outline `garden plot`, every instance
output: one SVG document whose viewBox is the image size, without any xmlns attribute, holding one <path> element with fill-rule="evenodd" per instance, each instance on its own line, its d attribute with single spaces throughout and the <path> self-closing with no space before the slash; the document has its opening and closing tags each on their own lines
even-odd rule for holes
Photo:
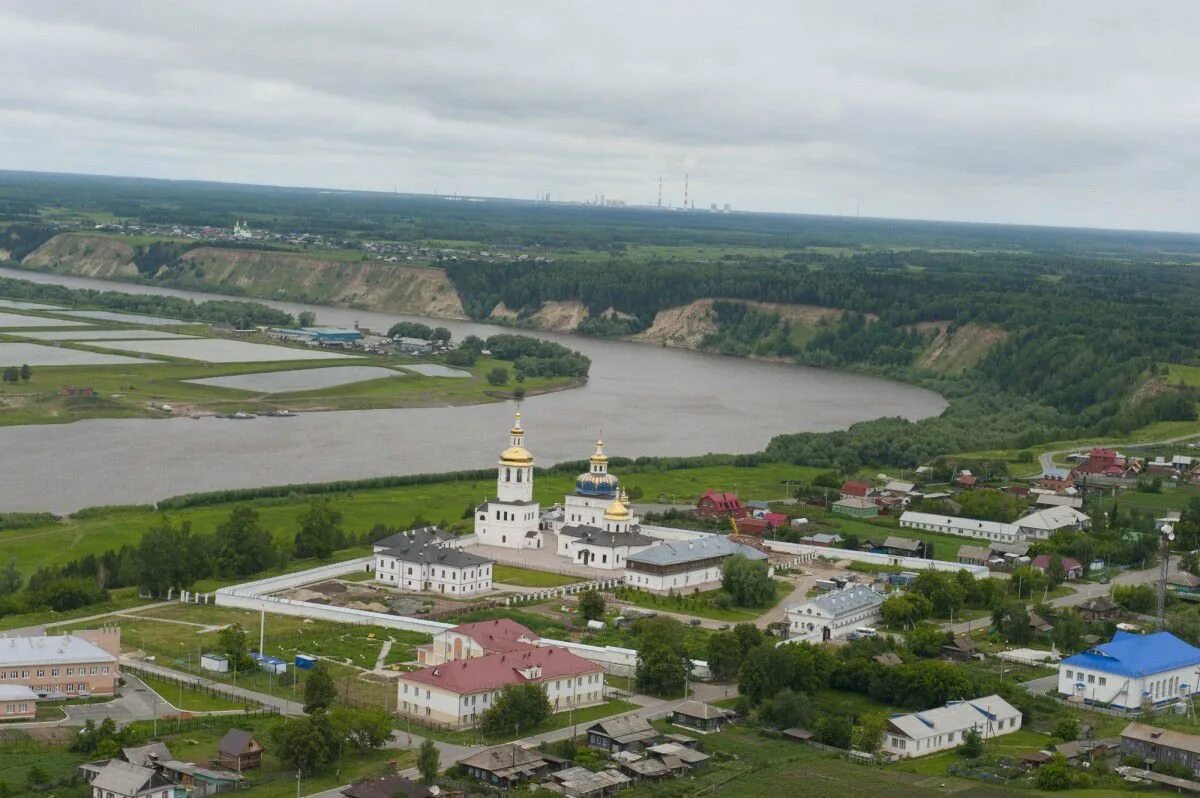
<svg viewBox="0 0 1200 798">
<path fill-rule="evenodd" d="M 405 377 L 403 373 L 386 368 L 373 366 L 334 366 L 329 367 L 234 375 L 190 380 L 184 382 L 269 394 L 289 393 L 316 390 L 389 377 Z"/>
<path fill-rule="evenodd" d="M 407 370 L 412 371 L 425 376 L 436 377 L 449 377 L 456 378 L 471 377 L 470 372 L 437 364 L 422 364 L 412 365 L 406 364 L 401 367 Z"/>
<path fill-rule="evenodd" d="M 38 340 L 49 341 L 81 341 L 120 340 L 163 339 L 193 339 L 197 337 L 169 332 L 146 329 L 126 329 L 124 330 L 73 330 L 24 332 L 20 333 L 21 337 Z"/>
<path fill-rule="evenodd" d="M 234 340 L 197 338 L 186 340 L 107 341 L 94 345 L 119 351 L 144 353 L 214 363 L 272 362 L 310 360 L 353 359 L 353 356 L 318 350 L 293 348 Z"/>
<path fill-rule="evenodd" d="M 71 310 L 67 311 L 61 311 L 63 315 L 99 320 L 136 324 L 144 324 L 166 326 L 194 324 L 200 324 L 204 322 L 191 322 L 173 319 L 137 314 L 128 314 L 110 311 L 88 310 Z"/>
<path fill-rule="evenodd" d="M 63 310 L 63 306 L 50 305 L 38 303 L 4 299 L 0 299 L 0 308 L 34 310 L 41 310 L 45 311 L 52 310 Z"/>
<path fill-rule="evenodd" d="M 157 361 L 120 355 L 100 353 L 29 343 L 5 342 L 0 344 L 0 364 L 10 365 L 51 366 L 94 366 L 136 364 L 144 364 Z"/>
<path fill-rule="evenodd" d="M 11 328 L 56 327 L 88 327 L 93 326 L 86 322 L 25 315 L 14 313 L 0 312 L 0 328 Z"/>
</svg>

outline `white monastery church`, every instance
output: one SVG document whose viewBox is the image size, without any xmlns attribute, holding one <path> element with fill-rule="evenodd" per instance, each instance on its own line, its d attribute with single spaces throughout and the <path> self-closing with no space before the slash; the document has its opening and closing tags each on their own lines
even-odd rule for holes
<svg viewBox="0 0 1200 798">
<path fill-rule="evenodd" d="M 525 432 L 521 425 L 521 413 L 517 411 L 514 424 L 510 431 L 509 446 L 501 453 L 498 465 L 496 498 L 476 508 L 475 533 L 480 544 L 518 549 L 542 548 L 543 538 L 539 526 L 539 504 L 533 499 L 534 457 L 524 446 Z"/>
</svg>

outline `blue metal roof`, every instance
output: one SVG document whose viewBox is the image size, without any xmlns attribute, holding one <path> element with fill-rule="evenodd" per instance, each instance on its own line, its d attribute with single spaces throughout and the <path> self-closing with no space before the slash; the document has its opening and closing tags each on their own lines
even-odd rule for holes
<svg viewBox="0 0 1200 798">
<path fill-rule="evenodd" d="M 1200 665 L 1200 649 L 1190 645 L 1172 634 L 1164 631 L 1146 635 L 1141 635 L 1118 631 L 1111 641 L 1062 660 L 1061 665 L 1076 666 L 1111 673 L 1127 677 L 1139 677 L 1185 667 Z"/>
</svg>

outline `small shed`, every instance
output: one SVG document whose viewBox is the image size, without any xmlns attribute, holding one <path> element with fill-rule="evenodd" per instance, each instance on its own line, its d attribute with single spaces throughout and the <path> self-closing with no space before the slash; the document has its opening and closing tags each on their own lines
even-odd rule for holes
<svg viewBox="0 0 1200 798">
<path fill-rule="evenodd" d="M 229 671 L 229 662 L 227 657 L 222 654 L 209 652 L 202 654 L 200 663 L 202 668 L 209 671 L 224 673 Z"/>
<path fill-rule="evenodd" d="M 248 769 L 253 769 L 261 767 L 263 747 L 253 736 L 250 732 L 239 729 L 230 729 L 221 740 L 218 746 L 217 755 L 218 764 L 222 767 L 229 768 L 238 772 Z"/>
</svg>

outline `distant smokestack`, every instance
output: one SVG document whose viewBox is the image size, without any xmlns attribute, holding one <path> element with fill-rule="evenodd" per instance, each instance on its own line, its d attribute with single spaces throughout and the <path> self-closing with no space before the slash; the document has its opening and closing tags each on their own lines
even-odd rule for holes
<svg viewBox="0 0 1200 798">
<path fill-rule="evenodd" d="M 657 207 L 662 208 L 662 178 L 660 174 L 658 181 L 658 188 Z"/>
<path fill-rule="evenodd" d="M 689 174 L 685 173 L 685 182 L 683 198 L 683 206 L 686 210 L 689 206 L 688 194 Z"/>
</svg>

